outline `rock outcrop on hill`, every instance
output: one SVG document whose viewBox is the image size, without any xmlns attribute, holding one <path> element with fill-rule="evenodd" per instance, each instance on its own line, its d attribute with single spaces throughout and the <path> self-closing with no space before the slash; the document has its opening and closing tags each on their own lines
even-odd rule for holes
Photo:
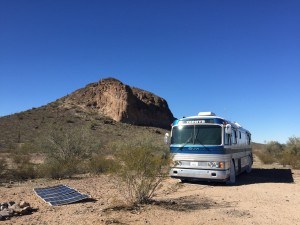
<svg viewBox="0 0 300 225">
<path fill-rule="evenodd" d="M 108 79 L 103 79 L 98 82 L 90 84 L 83 88 L 76 91 L 64 98 L 65 107 L 70 104 L 79 106 L 83 109 L 88 110 L 92 110 L 111 118 L 116 121 L 126 123 L 137 125 L 158 127 L 163 128 L 169 128 L 174 118 L 172 113 L 169 108 L 166 100 L 150 92 L 129 86 L 114 78 L 106 78 Z"/>
</svg>

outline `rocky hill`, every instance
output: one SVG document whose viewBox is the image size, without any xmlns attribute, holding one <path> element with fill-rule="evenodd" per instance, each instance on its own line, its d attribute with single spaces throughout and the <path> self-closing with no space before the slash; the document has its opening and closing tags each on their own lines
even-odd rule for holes
<svg viewBox="0 0 300 225">
<path fill-rule="evenodd" d="M 80 107 L 84 110 L 91 111 L 104 115 L 118 122 L 120 122 L 138 125 L 165 128 L 169 128 L 173 120 L 173 115 L 168 107 L 166 100 L 150 92 L 129 86 L 113 78 L 108 78 L 99 81 L 99 82 L 90 84 L 85 87 L 74 92 L 63 99 L 63 104 L 60 106 L 67 108 L 71 107 L 75 105 Z"/>
<path fill-rule="evenodd" d="M 58 129 L 81 126 L 88 127 L 93 133 L 93 135 L 105 143 L 117 140 L 123 140 L 152 135 L 159 142 L 163 142 L 161 136 L 169 128 L 173 120 L 173 116 L 166 101 L 162 98 L 147 91 L 131 87 L 113 78 L 107 78 L 95 83 L 92 83 L 81 89 L 75 91 L 69 95 L 43 106 L 0 118 L 0 152 L 14 147 L 16 143 L 29 143 L 38 138 L 48 133 L 50 129 Z"/>
</svg>

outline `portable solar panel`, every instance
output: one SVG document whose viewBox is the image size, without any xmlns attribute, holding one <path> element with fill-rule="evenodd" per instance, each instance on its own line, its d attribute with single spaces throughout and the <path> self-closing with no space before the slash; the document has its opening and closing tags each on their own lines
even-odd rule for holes
<svg viewBox="0 0 300 225">
<path fill-rule="evenodd" d="M 53 206 L 55 206 L 73 203 L 86 199 L 91 198 L 89 197 L 91 196 L 82 194 L 76 190 L 63 184 L 55 186 L 44 188 L 34 188 L 34 191 L 37 195 L 39 197 L 47 203 Z"/>
</svg>

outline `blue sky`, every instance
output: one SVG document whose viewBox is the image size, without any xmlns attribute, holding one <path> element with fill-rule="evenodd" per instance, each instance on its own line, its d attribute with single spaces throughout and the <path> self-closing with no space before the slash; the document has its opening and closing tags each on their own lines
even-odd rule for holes
<svg viewBox="0 0 300 225">
<path fill-rule="evenodd" d="M 150 91 L 166 99 L 175 117 L 196 115 L 200 111 L 212 111 L 221 116 L 238 122 L 252 132 L 252 140 L 261 143 L 273 140 L 283 143 L 293 136 L 300 137 L 300 7 L 300 1 L 254 0 L 249 1 L 199 0 L 173 1 L 163 0 L 109 0 L 105 1 L 53 0 L 18 0 L 0 0 L 0 117 L 47 104 L 88 84 L 106 77 L 114 77 L 129 85 Z"/>
</svg>

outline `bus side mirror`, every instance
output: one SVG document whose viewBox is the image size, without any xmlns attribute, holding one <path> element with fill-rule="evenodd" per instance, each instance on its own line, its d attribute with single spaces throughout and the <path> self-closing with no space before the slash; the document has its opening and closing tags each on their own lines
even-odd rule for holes
<svg viewBox="0 0 300 225">
<path fill-rule="evenodd" d="M 225 128 L 225 133 L 227 134 L 231 134 L 232 132 L 232 128 L 230 124 L 227 124 Z"/>
<path fill-rule="evenodd" d="M 164 142 L 165 144 L 169 144 L 169 133 L 166 133 L 164 137 Z"/>
</svg>

